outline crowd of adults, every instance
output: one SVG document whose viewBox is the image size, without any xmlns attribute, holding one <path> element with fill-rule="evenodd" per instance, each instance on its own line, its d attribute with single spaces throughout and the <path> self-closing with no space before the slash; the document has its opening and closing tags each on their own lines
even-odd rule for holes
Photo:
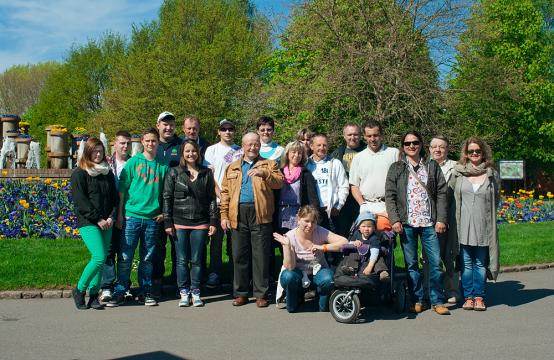
<svg viewBox="0 0 554 360">
<path fill-rule="evenodd" d="M 334 256 L 348 241 L 354 219 L 374 220 L 376 215 L 388 219 L 388 226 L 398 234 L 405 259 L 412 312 L 419 313 L 429 307 L 438 314 L 449 314 L 447 304 L 460 302 L 465 310 L 485 310 L 485 287 L 487 276 L 495 280 L 498 273 L 498 242 L 495 218 L 499 183 L 489 146 L 479 138 L 469 138 L 463 143 L 459 162 L 448 159 L 448 139 L 436 135 L 430 142 L 428 155 L 422 136 L 416 131 L 404 133 L 397 149 L 382 143 L 383 129 L 379 122 L 370 119 L 360 126 L 351 122 L 343 128 L 344 143 L 330 155 L 327 135 L 302 129 L 295 140 L 282 147 L 273 140 L 275 124 L 271 117 L 260 116 L 255 130 L 242 135 L 241 146 L 235 144 L 235 124 L 226 118 L 218 123 L 218 143 L 211 145 L 200 135 L 200 120 L 194 116 L 186 116 L 183 123 L 183 137 L 176 135 L 176 118 L 171 112 L 163 112 L 157 118 L 156 127 L 145 129 L 140 138 L 144 151 L 129 157 L 131 134 L 123 130 L 116 133 L 112 154 L 108 156 L 102 142 L 95 138 L 89 138 L 71 180 L 79 231 L 92 256 L 72 293 L 77 309 L 116 307 L 129 301 L 132 263 L 137 247 L 139 251 L 138 280 L 138 300 L 148 306 L 157 305 L 161 296 L 167 241 L 171 244 L 171 282 L 177 286 L 180 298 L 178 307 L 203 306 L 201 287 L 219 287 L 222 276 L 222 251 L 224 238 L 232 267 L 234 306 L 247 305 L 251 293 L 258 308 L 268 307 L 271 282 L 278 282 L 276 303 L 285 303 L 289 312 L 295 312 L 312 282 L 321 312 L 328 310 L 328 299 L 333 289 L 333 276 L 338 257 Z M 284 258 L 281 268 L 274 262 L 277 247 Z M 419 268 L 419 242 L 422 248 L 423 272 Z"/>
</svg>

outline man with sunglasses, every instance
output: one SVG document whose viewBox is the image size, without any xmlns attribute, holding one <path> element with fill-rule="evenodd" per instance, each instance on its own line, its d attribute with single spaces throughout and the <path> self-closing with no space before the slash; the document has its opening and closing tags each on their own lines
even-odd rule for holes
<svg viewBox="0 0 554 360">
<path fill-rule="evenodd" d="M 398 160 L 399 151 L 395 148 L 389 147 L 382 143 L 382 136 L 383 132 L 382 125 L 374 119 L 369 119 L 362 125 L 364 138 L 367 144 L 367 148 L 355 155 L 350 166 L 349 180 L 352 195 L 360 206 L 360 212 L 370 212 L 376 214 L 386 214 L 385 197 L 385 183 L 388 170 L 391 165 Z"/>
<path fill-rule="evenodd" d="M 235 126 L 233 122 L 227 119 L 224 119 L 219 122 L 218 135 L 221 140 L 217 143 L 208 147 L 205 152 L 204 161 L 205 165 L 212 169 L 216 183 L 216 193 L 218 197 L 218 205 L 220 201 L 220 191 L 223 179 L 224 173 L 228 165 L 234 161 L 241 158 L 243 152 L 241 147 L 234 143 L 235 130 Z M 214 288 L 220 284 L 220 280 L 222 264 L 222 243 L 225 233 L 221 226 L 217 226 L 217 230 L 210 240 L 210 271 L 206 285 L 207 287 Z M 227 253 L 231 254 L 230 244 L 231 232 L 227 232 Z"/>
</svg>

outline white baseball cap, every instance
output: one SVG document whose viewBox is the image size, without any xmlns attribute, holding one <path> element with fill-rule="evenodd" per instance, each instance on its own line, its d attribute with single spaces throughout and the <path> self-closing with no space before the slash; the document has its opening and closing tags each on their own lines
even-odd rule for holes
<svg viewBox="0 0 554 360">
<path fill-rule="evenodd" d="M 166 119 L 171 121 L 171 120 L 175 121 L 176 118 L 175 117 L 173 114 L 167 111 L 163 111 L 165 112 L 160 113 L 157 119 L 157 123 L 159 123 L 161 121 L 166 121 Z M 167 119 L 168 118 L 170 119 Z"/>
</svg>

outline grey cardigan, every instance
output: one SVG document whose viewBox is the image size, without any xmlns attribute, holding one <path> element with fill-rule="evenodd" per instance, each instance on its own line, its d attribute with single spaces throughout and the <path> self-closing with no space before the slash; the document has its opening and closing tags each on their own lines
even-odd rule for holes
<svg viewBox="0 0 554 360">
<path fill-rule="evenodd" d="M 491 168 L 487 168 L 487 175 L 489 179 L 489 184 L 486 197 L 486 214 L 483 220 L 485 223 L 485 231 L 488 235 L 489 259 L 488 266 L 489 274 L 486 275 L 492 280 L 496 280 L 499 272 L 499 245 L 496 221 L 496 211 L 499 199 L 499 177 L 497 172 Z M 449 244 L 457 244 L 460 230 L 457 225 L 460 223 L 461 211 L 461 190 L 463 175 L 454 169 L 451 176 L 448 186 L 452 194 L 450 203 L 449 220 L 451 231 L 448 232 L 449 239 Z"/>
<path fill-rule="evenodd" d="M 388 216 L 391 224 L 399 222 L 406 224 L 408 220 L 408 207 L 406 198 L 407 194 L 408 179 L 410 172 L 404 155 L 402 159 L 392 164 L 389 169 L 386 180 L 385 189 L 385 200 Z M 428 181 L 426 185 L 430 192 L 429 197 L 431 208 L 431 219 L 433 223 L 440 222 L 448 225 L 447 208 L 447 185 L 442 171 L 436 161 L 432 160 L 428 160 L 424 158 L 422 163 L 426 168 L 428 175 Z"/>
</svg>

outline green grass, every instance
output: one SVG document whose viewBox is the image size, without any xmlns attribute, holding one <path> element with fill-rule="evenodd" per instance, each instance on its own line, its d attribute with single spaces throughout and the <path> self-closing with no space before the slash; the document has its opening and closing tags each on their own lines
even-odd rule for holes
<svg viewBox="0 0 554 360">
<path fill-rule="evenodd" d="M 81 240 L 65 239 L 0 239 L 0 290 L 42 288 L 68 288 L 74 286 L 82 270 L 88 261 L 90 255 Z M 503 224 L 499 226 L 501 254 L 500 266 L 510 266 L 554 262 L 554 221 L 549 222 L 532 224 Z M 224 248 L 224 278 L 229 279 L 227 261 Z M 403 265 L 400 247 L 396 251 L 397 264 Z M 169 256 L 166 256 L 166 276 L 170 270 Z M 133 271 L 132 281 L 136 285 L 136 271 Z M 275 261 L 280 265 L 280 258 Z"/>
</svg>

